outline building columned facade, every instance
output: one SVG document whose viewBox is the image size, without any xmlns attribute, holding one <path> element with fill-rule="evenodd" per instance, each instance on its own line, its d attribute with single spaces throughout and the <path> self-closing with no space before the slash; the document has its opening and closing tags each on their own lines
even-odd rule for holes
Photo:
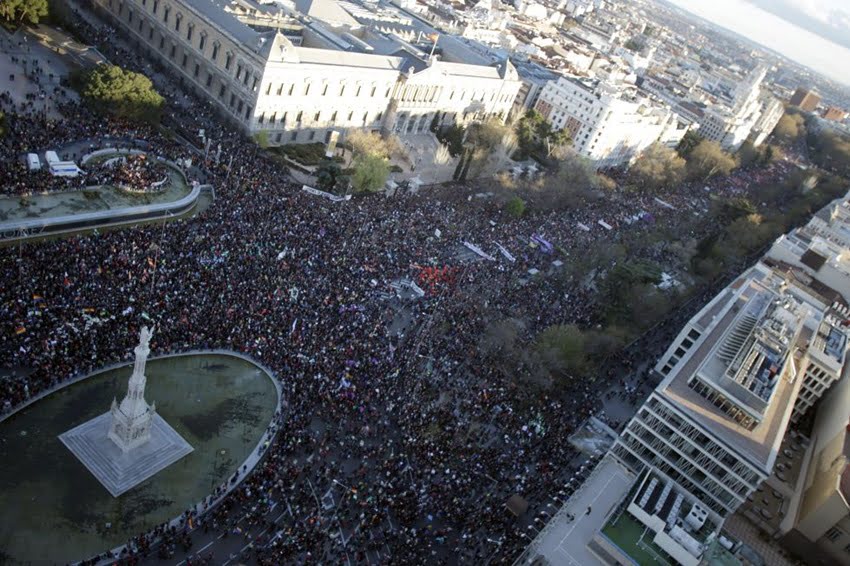
<svg viewBox="0 0 850 566">
<path fill-rule="evenodd" d="M 435 121 L 442 125 L 494 117 L 506 119 L 521 85 L 514 67 L 508 60 L 492 66 L 445 62 L 423 53 L 400 39 L 383 39 L 383 53 L 347 33 L 337 33 L 309 18 L 303 21 L 303 34 L 292 34 L 292 27 L 252 26 L 211 0 L 95 0 L 150 56 L 164 63 L 198 94 L 215 104 L 220 112 L 250 136 L 263 133 L 270 145 L 327 140 L 331 132 L 352 129 L 388 130 L 402 133 L 423 132 Z M 264 22 L 257 14 L 252 14 L 250 22 Z"/>
</svg>

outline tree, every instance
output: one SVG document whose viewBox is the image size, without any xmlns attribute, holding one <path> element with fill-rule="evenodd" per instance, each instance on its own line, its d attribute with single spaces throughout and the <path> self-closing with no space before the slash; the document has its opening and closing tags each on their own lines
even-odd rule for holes
<svg viewBox="0 0 850 566">
<path fill-rule="evenodd" d="M 265 149 L 269 147 L 269 136 L 268 131 L 264 130 L 258 132 L 254 135 L 254 139 L 260 148 Z"/>
<path fill-rule="evenodd" d="M 464 127 L 455 124 L 436 134 L 439 140 L 448 147 L 449 152 L 452 157 L 456 157 L 462 154 L 465 131 Z"/>
<path fill-rule="evenodd" d="M 508 201 L 505 206 L 505 209 L 508 214 L 516 218 L 520 217 L 524 214 L 526 206 L 525 202 L 521 197 L 515 196 Z"/>
<path fill-rule="evenodd" d="M 354 171 L 351 180 L 353 188 L 357 192 L 375 192 L 383 188 L 387 180 L 389 173 L 389 164 L 387 160 L 380 156 L 372 154 L 362 154 L 355 158 L 354 163 Z"/>
<path fill-rule="evenodd" d="M 98 65 L 83 78 L 82 96 L 91 106 L 130 120 L 154 123 L 158 123 L 164 100 L 154 88 L 151 80 L 142 75 L 114 65 Z"/>
<path fill-rule="evenodd" d="M 684 158 L 687 158 L 693 150 L 703 139 L 702 137 L 698 135 L 695 131 L 689 129 L 685 134 L 680 142 L 677 146 L 676 150 L 679 155 Z"/>
<path fill-rule="evenodd" d="M 398 140 L 393 136 L 384 138 L 374 132 L 368 132 L 365 130 L 351 130 L 345 138 L 345 142 L 351 146 L 351 150 L 355 157 L 359 155 L 376 155 L 380 157 L 388 158 L 398 150 Z"/>
<path fill-rule="evenodd" d="M 339 164 L 332 160 L 325 160 L 320 165 L 316 171 L 317 186 L 321 189 L 330 192 L 334 191 L 343 178 L 343 174 Z"/>
<path fill-rule="evenodd" d="M 785 143 L 792 143 L 798 140 L 805 132 L 805 125 L 803 116 L 799 114 L 786 112 L 777 123 L 773 131 L 773 136 Z"/>
<path fill-rule="evenodd" d="M 0 3 L 0 17 L 14 24 L 28 23 L 33 25 L 38 24 L 41 18 L 47 16 L 48 12 L 48 0 L 2 0 Z"/>
<path fill-rule="evenodd" d="M 688 175 L 694 179 L 705 179 L 717 175 L 727 175 L 738 166 L 736 159 L 723 150 L 717 142 L 702 140 L 691 152 L 687 160 L 687 167 Z"/>
<path fill-rule="evenodd" d="M 551 131 L 546 137 L 545 139 L 547 147 L 547 157 L 555 157 L 561 159 L 565 158 L 572 142 L 572 139 L 569 131 L 565 129 Z"/>
<path fill-rule="evenodd" d="M 554 325 L 545 329 L 536 338 L 536 349 L 545 367 L 552 373 L 582 373 L 586 369 L 587 359 L 584 347 L 585 343 L 585 338 L 581 330 L 576 325 Z"/>
<path fill-rule="evenodd" d="M 630 173 L 634 176 L 640 189 L 658 189 L 662 187 L 676 185 L 684 178 L 686 167 L 686 161 L 673 150 L 666 147 L 659 143 L 655 143 L 645 150 L 630 169 Z"/>
<path fill-rule="evenodd" d="M 499 145 L 509 130 L 507 126 L 497 119 L 490 119 L 483 122 L 477 122 L 470 125 L 467 134 L 467 141 L 477 148 L 482 150 L 487 153 L 494 151 Z"/>
</svg>

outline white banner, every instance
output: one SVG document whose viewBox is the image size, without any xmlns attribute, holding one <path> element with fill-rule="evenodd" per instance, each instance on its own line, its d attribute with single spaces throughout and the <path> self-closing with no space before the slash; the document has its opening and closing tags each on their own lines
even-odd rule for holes
<svg viewBox="0 0 850 566">
<path fill-rule="evenodd" d="M 475 245 L 465 241 L 462 243 L 469 249 L 481 257 L 490 261 L 495 261 L 495 258 L 486 253 Z"/>
<path fill-rule="evenodd" d="M 515 257 L 510 254 L 500 243 L 496 242 L 496 245 L 499 249 L 502 254 L 506 259 L 512 263 L 516 261 Z"/>
<path fill-rule="evenodd" d="M 316 196 L 320 196 L 328 199 L 334 202 L 338 202 L 347 201 L 351 199 L 351 195 L 339 196 L 307 186 L 308 185 L 302 185 L 302 190 L 308 193 Z"/>
</svg>

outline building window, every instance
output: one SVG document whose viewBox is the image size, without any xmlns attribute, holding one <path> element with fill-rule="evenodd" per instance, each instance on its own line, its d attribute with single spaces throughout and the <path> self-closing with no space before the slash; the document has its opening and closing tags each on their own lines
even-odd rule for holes
<svg viewBox="0 0 850 566">
<path fill-rule="evenodd" d="M 335 123 L 335 122 L 337 118 L 337 111 L 334 111 L 331 116 L 330 121 L 331 123 Z"/>
<path fill-rule="evenodd" d="M 289 89 L 288 94 L 290 96 L 292 96 L 294 92 L 294 84 L 292 84 Z"/>
<path fill-rule="evenodd" d="M 293 131 L 291 134 L 290 138 L 293 142 L 297 140 L 298 131 Z"/>
<path fill-rule="evenodd" d="M 327 84 L 325 84 L 323 88 L 322 95 L 322 96 L 326 96 L 329 88 Z"/>
<path fill-rule="evenodd" d="M 378 121 L 380 121 L 382 118 L 382 112 L 379 112 L 376 116 L 375 120 Z"/>
<path fill-rule="evenodd" d="M 225 68 L 226 70 L 230 70 L 232 63 L 233 58 L 233 54 L 231 53 L 227 53 L 226 58 L 225 64 Z"/>
<path fill-rule="evenodd" d="M 150 26 L 148 35 L 149 37 L 149 41 L 151 41 L 153 40 L 154 30 L 152 26 L 151 28 Z"/>
<path fill-rule="evenodd" d="M 134 14 L 132 10 L 128 10 L 128 23 L 132 23 L 134 18 Z"/>
<path fill-rule="evenodd" d="M 206 35 L 207 34 L 203 33 L 200 35 L 199 44 L 199 50 L 202 51 L 204 50 L 206 41 Z"/>
<path fill-rule="evenodd" d="M 340 89 L 339 96 L 343 96 L 345 91 L 345 85 L 343 84 Z"/>
<path fill-rule="evenodd" d="M 349 122 L 353 120 L 353 111 L 350 111 L 348 115 L 348 120 Z"/>
<path fill-rule="evenodd" d="M 267 96 L 270 95 L 272 89 L 272 85 L 270 82 L 267 86 L 266 94 Z"/>
<path fill-rule="evenodd" d="M 218 53 L 219 53 L 220 44 L 218 42 L 214 42 L 213 47 L 211 58 L 214 62 L 216 61 Z"/>
<path fill-rule="evenodd" d="M 315 122 L 319 122 L 320 120 L 321 112 L 316 112 L 314 116 L 314 120 Z"/>
<path fill-rule="evenodd" d="M 263 124 L 264 123 L 265 115 L 263 111 L 259 116 L 258 118 L 258 122 L 259 124 Z"/>
<path fill-rule="evenodd" d="M 299 123 L 302 121 L 303 112 L 301 111 L 299 111 L 296 117 L 296 122 Z"/>
<path fill-rule="evenodd" d="M 239 100 L 237 107 L 237 112 L 241 112 L 244 106 L 244 104 L 242 100 Z"/>
<path fill-rule="evenodd" d="M 311 131 L 309 135 L 309 140 L 312 141 L 314 140 L 315 136 L 315 131 Z"/>
<path fill-rule="evenodd" d="M 285 125 L 286 123 L 287 118 L 288 114 L 287 112 L 284 112 L 280 120 L 281 124 Z"/>
<path fill-rule="evenodd" d="M 389 98 L 391 93 L 391 87 L 388 87 L 386 91 L 385 96 L 387 98 Z"/>
<path fill-rule="evenodd" d="M 258 79 L 255 75 L 253 78 L 252 87 L 252 91 L 256 92 L 258 84 Z"/>
<path fill-rule="evenodd" d="M 236 99 L 235 94 L 232 94 L 231 93 L 229 106 L 232 107 L 234 106 L 235 102 Z"/>
<path fill-rule="evenodd" d="M 273 112 L 269 119 L 269 123 L 273 125 L 276 123 L 276 111 L 274 114 Z"/>
<path fill-rule="evenodd" d="M 363 118 L 363 122 L 364 124 L 367 123 L 368 116 L 368 112 L 364 112 Z"/>
<path fill-rule="evenodd" d="M 164 10 L 163 20 L 165 24 L 167 24 L 169 20 L 170 12 L 170 7 L 165 7 Z"/>
<path fill-rule="evenodd" d="M 191 42 L 193 36 L 194 26 L 193 24 L 189 24 L 187 27 L 187 41 Z"/>
<path fill-rule="evenodd" d="M 164 45 L 165 39 L 164 37 L 160 37 L 160 41 L 159 46 L 160 50 L 164 49 Z"/>
<path fill-rule="evenodd" d="M 156 15 L 158 10 L 159 1 L 158 0 L 154 0 L 152 8 L 152 11 L 153 15 Z"/>
<path fill-rule="evenodd" d="M 370 96 L 373 97 L 375 96 L 376 92 L 376 87 L 373 86 L 371 89 Z"/>
<path fill-rule="evenodd" d="M 194 76 L 196 79 L 199 75 L 200 71 L 200 65 L 197 63 L 196 62 L 194 69 Z"/>
<path fill-rule="evenodd" d="M 226 92 L 226 87 L 225 85 L 221 85 L 219 91 L 219 98 L 222 100 Z"/>
<path fill-rule="evenodd" d="M 830 542 L 834 542 L 844 534 L 840 528 L 836 527 L 832 527 L 826 532 L 825 536 Z"/>
<path fill-rule="evenodd" d="M 305 89 L 304 96 L 309 95 L 309 93 L 311 85 L 308 82 L 305 87 Z"/>
<path fill-rule="evenodd" d="M 241 64 L 238 64 L 237 67 L 236 76 L 235 76 L 237 81 L 241 79 L 243 69 L 242 68 Z"/>
<path fill-rule="evenodd" d="M 355 95 L 357 97 L 359 97 L 361 92 L 362 87 L 359 85 L 358 84 Z"/>
<path fill-rule="evenodd" d="M 282 134 L 281 133 L 277 133 L 275 139 L 276 142 L 279 143 L 280 143 L 282 138 Z"/>
<path fill-rule="evenodd" d="M 208 72 L 207 75 L 206 82 L 206 86 L 208 89 L 211 85 L 212 80 L 213 76 L 212 74 Z"/>
<path fill-rule="evenodd" d="M 247 106 L 245 113 L 245 118 L 246 120 L 250 119 L 251 115 L 253 111 L 253 107 L 251 106 Z"/>
<path fill-rule="evenodd" d="M 180 32 L 181 25 L 182 21 L 182 16 L 178 14 L 176 17 L 175 22 L 175 30 L 176 32 Z"/>
<path fill-rule="evenodd" d="M 176 54 L 176 45 L 172 44 L 170 52 L 170 58 L 173 60 L 175 58 Z"/>
<path fill-rule="evenodd" d="M 185 69 L 188 61 L 188 56 L 184 53 L 182 58 L 182 62 L 181 66 Z"/>
<path fill-rule="evenodd" d="M 277 96 L 282 96 L 284 85 L 282 82 L 281 84 L 277 90 Z"/>
</svg>

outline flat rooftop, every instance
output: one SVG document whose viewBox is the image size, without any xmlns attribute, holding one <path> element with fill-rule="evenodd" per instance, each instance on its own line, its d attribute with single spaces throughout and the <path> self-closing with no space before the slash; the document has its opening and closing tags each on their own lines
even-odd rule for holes
<svg viewBox="0 0 850 566">
<path fill-rule="evenodd" d="M 516 564 L 531 564 L 537 556 L 543 556 L 552 564 L 563 566 L 604 566 L 604 564 L 587 546 L 609 518 L 612 511 L 624 498 L 636 480 L 635 476 L 610 456 L 606 456 L 599 463 L 588 478 L 544 528 L 529 546 Z M 568 517 L 568 513 L 575 517 L 571 522 Z"/>
<path fill-rule="evenodd" d="M 677 365 L 658 386 L 655 393 L 678 408 L 716 438 L 737 452 L 740 456 L 765 473 L 769 474 L 783 438 L 795 399 L 802 380 L 790 381 L 794 376 L 788 374 L 788 368 L 798 365 L 798 348 L 804 348 L 812 333 L 803 326 L 794 343 L 789 345 L 791 359 L 778 377 L 759 423 L 751 431 L 689 386 L 690 381 L 710 355 L 716 351 L 719 342 L 725 338 L 732 325 L 739 319 L 739 315 L 750 300 L 769 291 L 760 281 L 766 274 L 755 270 L 750 270 L 717 295 L 714 300 L 695 316 L 693 324 L 702 335 L 701 340 L 684 363 Z"/>
</svg>

